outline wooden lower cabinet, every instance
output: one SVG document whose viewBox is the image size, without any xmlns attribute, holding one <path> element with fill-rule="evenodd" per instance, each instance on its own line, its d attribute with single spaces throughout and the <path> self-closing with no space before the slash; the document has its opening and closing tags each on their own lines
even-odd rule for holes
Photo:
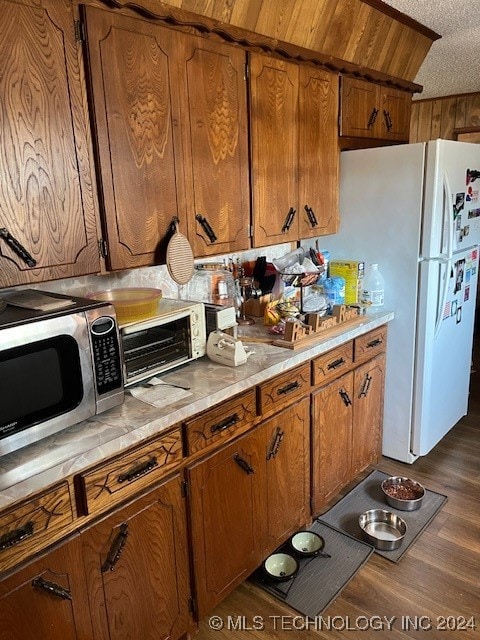
<svg viewBox="0 0 480 640">
<path fill-rule="evenodd" d="M 91 640 L 93 636 L 88 606 L 87 585 L 83 568 L 80 537 L 77 536 L 0 582 L 0 637 L 10 640 Z"/>
<path fill-rule="evenodd" d="M 241 582 L 291 533 L 305 524 L 309 516 L 308 494 L 309 476 L 309 397 L 291 406 L 211 456 L 190 466 L 187 471 L 189 489 L 197 615 L 200 620 Z"/>
<path fill-rule="evenodd" d="M 381 432 L 382 426 L 385 355 L 381 354 L 342 376 L 328 385 L 314 392 L 312 396 L 312 510 L 314 515 L 318 514 L 332 498 L 360 472 L 369 465 L 378 461 L 381 451 Z"/>
<path fill-rule="evenodd" d="M 138 638 L 149 640 L 177 639 L 189 630 L 189 599 L 190 595 L 185 507 L 180 476 L 176 475 L 153 490 L 113 513 L 81 533 L 85 570 L 89 584 L 88 595 L 94 631 L 93 640 L 130 640 Z"/>
</svg>

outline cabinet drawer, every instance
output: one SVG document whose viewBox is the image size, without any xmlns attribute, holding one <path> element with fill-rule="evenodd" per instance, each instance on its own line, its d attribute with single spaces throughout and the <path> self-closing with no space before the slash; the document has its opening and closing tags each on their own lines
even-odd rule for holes
<svg viewBox="0 0 480 640">
<path fill-rule="evenodd" d="M 264 415 L 268 413 L 273 409 L 278 410 L 300 396 L 308 392 L 310 388 L 310 363 L 305 363 L 304 365 L 280 375 L 258 386 L 258 410 L 260 415 Z"/>
<path fill-rule="evenodd" d="M 56 487 L 3 513 L 0 517 L 0 566 L 2 570 L 6 570 L 55 542 L 70 531 L 70 526 L 73 521 L 73 512 L 69 488 L 66 482 Z"/>
<path fill-rule="evenodd" d="M 354 340 L 354 363 L 365 361 L 386 350 L 387 330 L 386 324 L 363 335 Z"/>
<path fill-rule="evenodd" d="M 315 386 L 320 385 L 341 375 L 352 367 L 353 359 L 353 341 L 350 341 L 312 360 L 312 384 Z"/>
<path fill-rule="evenodd" d="M 231 438 L 248 430 L 256 416 L 255 390 L 252 389 L 209 411 L 196 418 L 185 423 L 185 431 L 187 451 L 188 455 L 204 450 L 215 444 L 227 441 Z"/>
<path fill-rule="evenodd" d="M 171 471 L 180 463 L 183 457 L 181 435 L 179 428 L 148 444 L 126 453 L 75 477 L 75 488 L 79 515 L 85 515 L 103 512 L 125 499 L 140 491 Z"/>
</svg>

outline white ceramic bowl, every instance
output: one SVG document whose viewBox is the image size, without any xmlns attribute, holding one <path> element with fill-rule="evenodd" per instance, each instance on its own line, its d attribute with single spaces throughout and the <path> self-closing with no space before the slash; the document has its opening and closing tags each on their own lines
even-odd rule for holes
<svg viewBox="0 0 480 640">
<path fill-rule="evenodd" d="M 274 553 L 266 558 L 263 565 L 266 575 L 271 578 L 280 581 L 287 580 L 295 576 L 298 570 L 298 561 L 292 556 L 285 553 Z"/>
<path fill-rule="evenodd" d="M 316 555 L 322 551 L 324 546 L 324 542 L 323 538 L 313 531 L 303 530 L 298 532 L 291 537 L 289 542 L 292 549 L 296 554 L 303 556 L 312 556 Z"/>
</svg>

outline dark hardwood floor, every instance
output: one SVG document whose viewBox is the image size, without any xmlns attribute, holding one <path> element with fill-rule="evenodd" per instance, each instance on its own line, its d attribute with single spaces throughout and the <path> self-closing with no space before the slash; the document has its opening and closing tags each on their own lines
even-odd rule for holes
<svg viewBox="0 0 480 640">
<path fill-rule="evenodd" d="M 306 622 L 294 611 L 248 582 L 238 588 L 201 623 L 197 640 L 222 640 L 227 637 L 239 640 L 258 638 L 311 638 L 316 640 L 327 638 L 372 640 L 383 637 L 393 640 L 409 638 L 460 640 L 480 639 L 480 344 L 477 343 L 474 356 L 469 412 L 429 454 L 409 466 L 384 457 L 377 468 L 393 475 L 410 475 L 431 489 L 447 495 L 448 500 L 439 513 L 397 565 L 374 553 L 334 602 L 321 615 L 331 626 L 330 630 L 308 628 Z"/>
</svg>

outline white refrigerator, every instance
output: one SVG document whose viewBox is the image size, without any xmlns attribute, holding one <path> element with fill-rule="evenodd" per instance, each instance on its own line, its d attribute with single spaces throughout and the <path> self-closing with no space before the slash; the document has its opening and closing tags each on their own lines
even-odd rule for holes
<svg viewBox="0 0 480 640">
<path fill-rule="evenodd" d="M 385 309 L 394 310 L 395 316 L 388 328 L 387 357 L 384 414 L 383 455 L 409 463 L 428 453 L 467 411 L 473 340 L 478 270 L 478 246 L 480 242 L 480 145 L 451 141 L 437 140 L 430 142 L 342 152 L 340 182 L 340 232 L 319 240 L 321 248 L 330 250 L 332 259 L 364 260 L 367 270 L 370 263 L 378 263 L 385 280 Z"/>
</svg>

